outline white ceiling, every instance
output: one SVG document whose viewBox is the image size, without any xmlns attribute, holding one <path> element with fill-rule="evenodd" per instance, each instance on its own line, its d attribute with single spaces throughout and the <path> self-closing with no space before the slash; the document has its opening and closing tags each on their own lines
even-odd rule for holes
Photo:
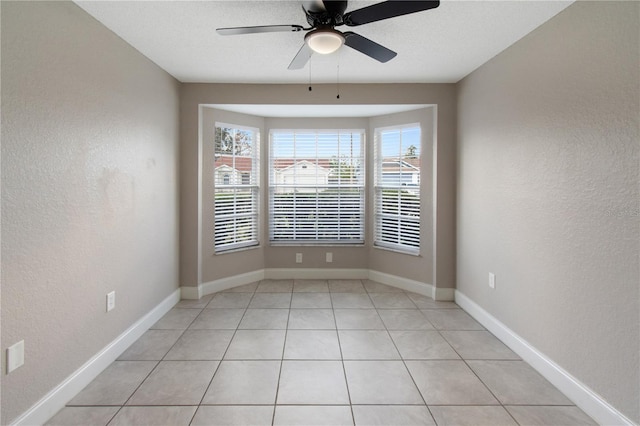
<svg viewBox="0 0 640 426">
<path fill-rule="evenodd" d="M 155 63 L 182 82 L 237 83 L 335 83 L 337 79 L 342 83 L 452 83 L 458 81 L 571 4 L 571 1 L 442 1 L 437 9 L 354 27 L 338 27 L 344 31 L 354 31 L 397 52 L 398 56 L 384 65 L 345 46 L 332 55 L 315 55 L 303 70 L 289 71 L 287 67 L 303 43 L 304 32 L 270 33 L 220 37 L 214 30 L 220 27 L 289 24 L 308 26 L 299 1 L 75 1 L 78 5 Z M 357 9 L 378 1 L 352 1 L 346 11 Z"/>
</svg>

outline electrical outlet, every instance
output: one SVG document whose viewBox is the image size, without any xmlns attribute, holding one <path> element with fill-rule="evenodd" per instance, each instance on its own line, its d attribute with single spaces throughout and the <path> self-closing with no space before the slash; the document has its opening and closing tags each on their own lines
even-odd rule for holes
<svg viewBox="0 0 640 426">
<path fill-rule="evenodd" d="M 302 253 L 296 253 L 296 263 L 302 263 Z"/>
<path fill-rule="evenodd" d="M 491 289 L 495 289 L 495 274 L 493 273 L 489 273 L 489 286 Z"/>
<path fill-rule="evenodd" d="M 108 293 L 106 297 L 106 311 L 108 312 L 114 309 L 115 307 L 115 291 L 111 291 L 113 292 Z"/>
<path fill-rule="evenodd" d="M 7 375 L 24 364 L 24 340 L 19 341 L 7 349 L 7 357 L 6 355 L 7 363 Z"/>
<path fill-rule="evenodd" d="M 332 252 L 326 252 L 326 262 L 328 263 L 332 263 L 333 259 Z"/>
</svg>

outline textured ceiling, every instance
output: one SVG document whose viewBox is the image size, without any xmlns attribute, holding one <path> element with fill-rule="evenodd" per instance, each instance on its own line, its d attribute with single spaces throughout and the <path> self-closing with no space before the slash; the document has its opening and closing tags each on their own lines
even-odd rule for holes
<svg viewBox="0 0 640 426">
<path fill-rule="evenodd" d="M 272 33 L 221 37 L 214 30 L 219 27 L 289 24 L 307 25 L 300 1 L 78 1 L 78 5 L 162 68 L 182 82 L 267 83 L 324 83 L 339 81 L 345 83 L 435 83 L 456 82 L 571 4 L 570 1 L 445 1 L 436 9 L 355 27 L 339 27 L 340 30 L 352 30 L 397 52 L 398 56 L 384 65 L 345 46 L 332 55 L 315 55 L 303 70 L 289 71 L 287 67 L 303 43 L 304 33 Z M 349 1 L 348 11 L 372 4 L 377 1 Z"/>
</svg>

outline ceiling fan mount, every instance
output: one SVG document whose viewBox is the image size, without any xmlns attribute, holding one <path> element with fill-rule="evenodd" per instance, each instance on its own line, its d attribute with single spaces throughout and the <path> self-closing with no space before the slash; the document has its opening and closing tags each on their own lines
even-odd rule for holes
<svg viewBox="0 0 640 426">
<path fill-rule="evenodd" d="M 380 62 L 384 63 L 394 58 L 397 53 L 369 39 L 351 31 L 341 32 L 334 28 L 343 25 L 352 27 L 436 8 L 439 6 L 440 1 L 412 0 L 407 1 L 399 0 L 392 0 L 379 3 L 345 13 L 348 5 L 348 1 L 322 0 L 307 0 L 302 2 L 302 7 L 310 28 L 305 28 L 299 25 L 276 25 L 222 28 L 215 30 L 221 35 L 228 35 L 251 34 L 273 32 L 294 32 L 307 31 L 304 43 L 288 67 L 291 70 L 300 69 L 304 67 L 313 53 L 329 54 L 336 51 L 344 44 Z"/>
</svg>

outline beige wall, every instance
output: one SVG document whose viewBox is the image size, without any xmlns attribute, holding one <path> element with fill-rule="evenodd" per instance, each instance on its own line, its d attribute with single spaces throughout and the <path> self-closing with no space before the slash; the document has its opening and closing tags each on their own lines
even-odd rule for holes
<svg viewBox="0 0 640 426">
<path fill-rule="evenodd" d="M 254 248 L 215 255 L 214 228 L 214 198 L 215 183 L 213 178 L 214 172 L 214 134 L 216 122 L 253 127 L 259 129 L 261 142 L 260 153 L 261 157 L 265 155 L 263 139 L 265 139 L 264 118 L 220 110 L 208 107 L 202 107 L 202 140 L 200 141 L 201 163 L 202 174 L 199 185 L 201 189 L 202 205 L 202 224 L 200 262 L 201 266 L 202 282 L 209 282 L 221 277 L 234 276 L 264 268 L 264 245 Z M 261 164 L 261 185 L 265 181 L 264 168 Z M 259 230 L 263 233 L 264 227 Z"/>
<path fill-rule="evenodd" d="M 435 238 L 438 225 L 434 220 L 436 216 L 436 201 L 438 197 L 434 191 L 437 186 L 436 175 L 437 170 L 434 160 L 437 144 L 437 131 L 435 121 L 437 114 L 437 105 L 408 112 L 372 117 L 370 121 L 370 142 L 374 142 L 375 129 L 396 125 L 419 123 L 421 130 L 421 147 L 420 151 L 421 163 L 420 189 L 421 207 L 420 252 L 418 256 L 404 254 L 389 250 L 378 248 L 369 243 L 368 258 L 368 269 L 424 283 L 432 284 L 439 288 L 451 288 L 454 280 L 441 282 L 435 274 L 435 266 L 438 255 L 445 257 L 454 254 L 438 252 Z M 372 218 L 374 209 L 374 187 L 370 184 L 368 194 L 368 209 L 369 215 L 367 236 L 369 241 L 373 241 L 374 225 Z M 369 182 L 374 182 L 374 171 L 372 166 L 367 170 Z M 374 143 L 370 143 L 368 154 L 370 159 L 374 157 Z M 448 157 L 441 160 L 447 161 Z M 450 237 L 450 243 L 454 237 Z"/>
<path fill-rule="evenodd" d="M 509 327 L 635 422 L 640 422 L 639 213 L 639 33 L 639 2 L 577 2 L 464 79 L 459 85 L 458 168 L 457 289 Z M 488 272 L 496 273 L 496 290 L 488 288 Z"/>
<path fill-rule="evenodd" d="M 7 424 L 38 401 L 115 338 L 178 288 L 178 128 L 179 84 L 71 2 L 5 2 L 1 4 L 2 92 L 2 299 L 1 303 L 2 341 L 2 406 L 0 423 Z M 25 339 L 25 365 L 5 376 L 5 348 Z M 116 310 L 105 313 L 105 295 L 116 290 Z"/>
<path fill-rule="evenodd" d="M 306 104 L 310 105 L 357 104 L 437 104 L 438 149 L 433 151 L 438 163 L 436 186 L 437 200 L 435 204 L 437 210 L 435 239 L 432 243 L 436 257 L 436 268 L 429 264 L 429 260 L 412 256 L 378 256 L 373 269 L 432 284 L 438 287 L 453 288 L 455 280 L 455 128 L 456 123 L 455 84 L 341 85 L 340 101 L 335 98 L 335 85 L 316 85 L 311 93 L 302 85 L 243 85 L 221 84 L 183 84 L 181 95 L 181 286 L 191 286 L 231 276 L 238 273 L 256 270 L 252 265 L 260 263 L 255 260 L 250 261 L 249 256 L 258 256 L 254 250 L 218 256 L 223 262 L 205 259 L 203 250 L 202 267 L 198 266 L 198 238 L 207 239 L 198 233 L 199 126 L 198 121 L 198 109 L 201 104 Z M 366 268 L 371 264 L 370 253 L 364 248 L 331 247 L 335 261 L 329 265 L 323 261 L 326 248 L 316 247 L 272 247 L 264 251 L 264 268 L 327 268 Z M 305 120 L 289 120 L 267 119 L 266 128 L 286 125 L 306 126 Z M 314 125 L 336 127 L 336 119 L 326 120 L 313 120 Z M 366 119 L 341 120 L 352 128 L 351 123 L 363 123 L 359 127 L 368 128 Z M 295 252 L 302 252 L 304 260 L 302 266 L 295 263 Z M 263 241 L 267 240 L 266 215 L 263 219 Z M 267 133 L 263 137 L 263 157 L 267 151 Z M 263 182 L 267 181 L 263 167 Z M 403 265 L 403 270 L 396 266 Z"/>
</svg>

